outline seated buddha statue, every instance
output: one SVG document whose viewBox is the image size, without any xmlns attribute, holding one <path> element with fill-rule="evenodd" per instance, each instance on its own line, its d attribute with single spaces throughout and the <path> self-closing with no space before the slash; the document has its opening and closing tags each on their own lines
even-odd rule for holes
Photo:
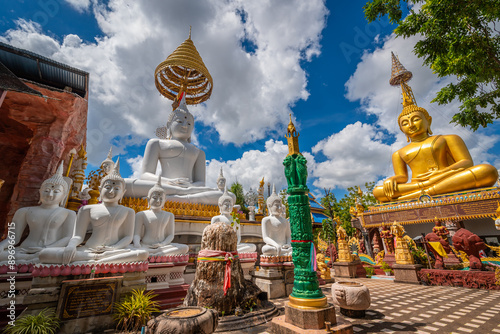
<svg viewBox="0 0 500 334">
<path fill-rule="evenodd" d="M 135 214 L 134 210 L 118 204 L 125 192 L 125 183 L 119 172 L 119 161 L 117 161 L 112 172 L 103 178 L 99 189 L 102 203 L 89 205 L 80 209 L 77 216 L 74 235 L 66 247 L 53 247 L 45 249 L 40 253 L 39 258 L 42 263 L 55 263 L 59 264 L 100 262 L 113 263 L 144 261 L 148 259 L 148 252 L 142 249 L 132 250 L 128 248 L 133 239 Z M 82 246 L 89 226 L 91 230 L 91 234 L 87 241 Z"/>
<path fill-rule="evenodd" d="M 159 176 L 156 185 L 151 188 L 148 194 L 148 202 L 150 209 L 143 211 L 137 213 L 135 217 L 135 225 L 133 241 L 133 247 L 148 251 L 150 255 L 166 255 L 185 254 L 189 251 L 189 246 L 182 244 L 172 243 L 175 232 L 175 221 L 174 214 L 162 210 L 165 203 L 165 191 L 161 185 L 161 176 Z"/>
<path fill-rule="evenodd" d="M 27 237 L 19 246 L 15 248 L 15 259 L 17 264 L 30 263 L 39 263 L 39 252 L 48 247 L 65 247 L 71 239 L 75 225 L 76 215 L 73 211 L 61 207 L 68 192 L 68 185 L 63 178 L 63 164 L 61 163 L 55 174 L 51 177 L 43 182 L 40 188 L 40 205 L 33 207 L 24 207 L 16 211 L 12 219 L 12 224 L 8 225 L 14 227 L 14 245 L 19 243 L 26 228 L 29 228 L 29 233 Z M 0 242 L 0 262 L 8 261 L 8 254 L 9 238 Z"/>
<path fill-rule="evenodd" d="M 241 227 L 239 223 L 234 221 L 231 214 L 234 206 L 234 202 L 233 197 L 229 195 L 226 188 L 223 195 L 219 199 L 218 203 L 221 215 L 215 216 L 211 218 L 211 224 L 222 222 L 232 226 L 236 233 L 237 237 L 237 252 L 255 252 L 257 247 L 253 244 L 241 243 Z"/>
<path fill-rule="evenodd" d="M 291 233 L 289 221 L 282 216 L 283 208 L 284 207 L 281 199 L 277 194 L 273 185 L 273 193 L 268 198 L 266 203 L 268 208 L 269 216 L 263 218 L 261 225 L 263 241 L 267 244 L 262 247 L 262 254 L 268 256 L 273 256 L 292 255 L 291 238 Z"/>
<path fill-rule="evenodd" d="M 375 188 L 372 194 L 381 202 L 418 198 L 424 193 L 431 196 L 470 189 L 493 186 L 498 178 L 498 172 L 496 168 L 488 164 L 474 165 L 470 154 L 463 140 L 458 135 L 432 135 L 431 127 L 432 119 L 426 110 L 416 105 L 411 88 L 403 81 L 402 76 L 412 74 L 399 64 L 404 71 L 400 70 L 398 75 L 391 77 L 391 84 L 400 82 L 403 92 L 403 109 L 398 118 L 398 124 L 401 130 L 406 136 L 409 144 L 395 152 L 391 157 L 395 175 L 385 180 L 382 185 Z M 411 179 L 408 183 L 408 166 L 411 170 Z"/>
<path fill-rule="evenodd" d="M 162 186 L 165 190 L 167 200 L 171 201 L 217 205 L 221 192 L 217 189 L 213 189 L 205 186 L 206 164 L 205 153 L 191 143 L 191 135 L 194 128 L 194 118 L 187 108 L 184 96 L 178 107 L 169 115 L 166 127 L 166 139 L 152 139 L 148 141 L 145 150 L 141 172 L 139 179 L 125 179 L 127 195 L 135 198 L 147 196 L 150 188 L 155 185 L 157 177 L 156 172 L 159 161 L 161 168 Z"/>
</svg>

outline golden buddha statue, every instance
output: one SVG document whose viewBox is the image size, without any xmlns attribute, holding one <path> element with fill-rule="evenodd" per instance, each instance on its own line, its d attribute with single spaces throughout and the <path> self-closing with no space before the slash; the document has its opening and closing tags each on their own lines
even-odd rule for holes
<svg viewBox="0 0 500 334">
<path fill-rule="evenodd" d="M 431 196 L 470 189 L 492 186 L 498 180 L 498 172 L 496 168 L 488 164 L 474 165 L 470 154 L 463 140 L 458 135 L 439 135 L 433 136 L 430 127 L 432 119 L 425 109 L 417 106 L 411 88 L 405 83 L 412 78 L 412 73 L 404 68 L 396 57 L 392 53 L 392 73 L 390 81 L 391 86 L 401 85 L 403 96 L 403 109 L 398 118 L 398 123 L 401 130 L 407 137 L 409 144 L 396 152 L 391 156 L 395 175 L 385 180 L 382 186 L 376 187 L 373 192 L 374 196 L 381 202 L 417 198 L 424 193 Z M 411 170 L 412 180 L 408 182 L 408 166 Z"/>
</svg>

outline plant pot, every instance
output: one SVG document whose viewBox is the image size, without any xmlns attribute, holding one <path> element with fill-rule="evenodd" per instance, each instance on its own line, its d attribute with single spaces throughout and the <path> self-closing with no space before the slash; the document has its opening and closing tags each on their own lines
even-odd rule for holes
<svg viewBox="0 0 500 334">
<path fill-rule="evenodd" d="M 385 275 L 387 276 L 391 276 L 391 272 L 389 271 L 385 271 Z"/>
</svg>

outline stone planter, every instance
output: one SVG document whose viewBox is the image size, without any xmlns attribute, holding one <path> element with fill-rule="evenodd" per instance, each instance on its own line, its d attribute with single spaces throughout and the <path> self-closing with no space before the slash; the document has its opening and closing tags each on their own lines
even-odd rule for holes
<svg viewBox="0 0 500 334">
<path fill-rule="evenodd" d="M 195 306 L 188 307 L 181 307 L 175 308 L 163 313 L 157 317 L 148 322 L 148 333 L 181 333 L 185 334 L 206 333 L 212 333 L 216 330 L 218 323 L 218 315 L 216 310 Z"/>
<path fill-rule="evenodd" d="M 356 318 L 365 317 L 365 310 L 369 308 L 371 302 L 370 295 L 368 288 L 362 284 L 356 282 L 346 281 L 339 281 L 341 282 L 334 283 L 331 288 L 334 305 L 339 306 L 342 314 L 349 317 Z"/>
</svg>

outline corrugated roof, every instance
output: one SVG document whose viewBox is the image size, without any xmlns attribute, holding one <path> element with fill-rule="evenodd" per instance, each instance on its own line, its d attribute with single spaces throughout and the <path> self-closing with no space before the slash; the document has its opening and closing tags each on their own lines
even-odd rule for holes
<svg viewBox="0 0 500 334">
<path fill-rule="evenodd" d="M 0 90 L 7 91 L 12 91 L 29 94 L 38 96 L 43 97 L 43 94 L 36 90 L 30 87 L 25 84 L 15 75 L 0 61 Z"/>
<path fill-rule="evenodd" d="M 4 43 L 0 42 L 0 61 L 12 72 L 18 77 L 60 89 L 64 89 L 69 86 L 73 92 L 85 98 L 88 88 L 89 73 L 55 61 L 45 57 L 26 50 L 19 49 Z"/>
<path fill-rule="evenodd" d="M 329 217 L 321 213 L 312 212 L 311 215 L 312 213 L 313 222 L 320 223 L 325 219 L 329 219 L 327 218 Z"/>
</svg>

